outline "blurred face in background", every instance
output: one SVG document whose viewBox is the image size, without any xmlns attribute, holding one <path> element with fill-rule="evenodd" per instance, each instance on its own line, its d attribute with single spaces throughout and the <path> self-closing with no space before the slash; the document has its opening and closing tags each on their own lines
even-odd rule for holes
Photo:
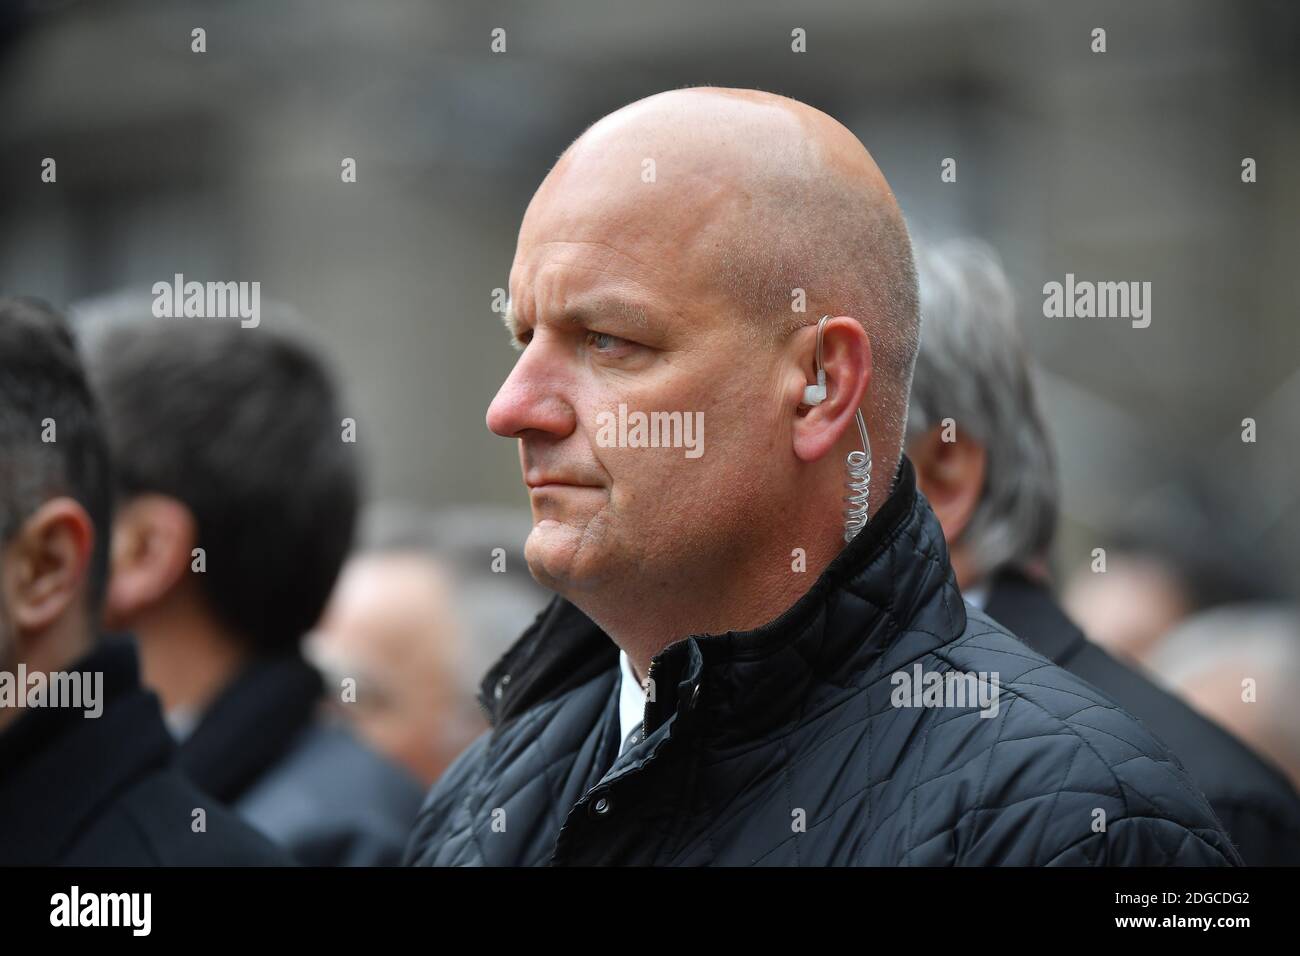
<svg viewBox="0 0 1300 956">
<path fill-rule="evenodd" d="M 803 380 L 783 381 L 778 345 L 746 333 L 746 317 L 719 283 L 719 252 L 733 223 L 733 189 L 721 164 L 674 156 L 661 144 L 653 147 L 663 169 L 672 167 L 671 181 L 643 182 L 643 158 L 652 147 L 599 124 L 555 168 L 530 203 L 521 228 L 510 280 L 511 310 L 508 323 L 522 354 L 488 410 L 487 425 L 497 434 L 518 439 L 522 476 L 529 489 L 534 526 L 525 546 L 529 567 L 540 583 L 565 595 L 607 590 L 635 577 L 641 588 L 671 588 L 684 579 L 704 582 L 727 570 L 727 555 L 755 540 L 784 484 L 777 472 L 791 456 L 789 413 Z M 698 452 L 681 447 L 605 447 L 600 426 L 620 414 L 620 404 L 630 413 L 677 412 L 691 420 Z"/>
<path fill-rule="evenodd" d="M 487 724 L 462 680 L 462 629 L 455 612 L 449 575 L 438 562 L 422 554 L 395 553 L 354 557 L 347 563 L 321 623 L 309 642 L 309 653 L 339 688 L 342 677 L 356 680 L 356 701 L 344 703 L 338 690 L 330 695 L 361 737 L 429 785 Z"/>
<path fill-rule="evenodd" d="M 1086 565 L 1071 575 L 1063 592 L 1063 606 L 1089 637 L 1111 653 L 1125 660 L 1149 666 L 1153 655 L 1172 628 L 1192 612 L 1192 602 L 1176 572 L 1157 559 L 1136 555 L 1112 555 L 1105 573 L 1093 573 Z"/>
</svg>

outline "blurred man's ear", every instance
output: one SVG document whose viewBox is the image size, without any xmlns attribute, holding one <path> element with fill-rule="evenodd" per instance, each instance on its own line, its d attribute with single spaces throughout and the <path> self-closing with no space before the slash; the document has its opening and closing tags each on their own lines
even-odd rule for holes
<svg viewBox="0 0 1300 956">
<path fill-rule="evenodd" d="M 25 637 L 49 631 L 71 614 L 80 613 L 87 593 L 88 577 L 94 544 L 95 529 L 86 509 L 69 497 L 56 497 L 44 503 L 28 518 L 5 546 L 2 583 L 9 624 L 23 654 L 22 643 Z"/>
<path fill-rule="evenodd" d="M 119 504 L 114 522 L 109 579 L 104 606 L 104 625 L 110 630 L 129 630 L 139 614 L 148 610 L 165 598 L 188 573 L 197 537 L 196 525 L 190 510 L 176 499 L 156 494 L 141 494 Z"/>
<path fill-rule="evenodd" d="M 984 488 L 988 454 L 982 445 L 964 436 L 959 428 L 955 429 L 954 441 L 943 441 L 943 427 L 937 426 L 907 443 L 907 453 L 915 468 L 918 486 L 929 502 L 941 525 L 950 551 L 958 544 L 978 505 Z"/>
</svg>

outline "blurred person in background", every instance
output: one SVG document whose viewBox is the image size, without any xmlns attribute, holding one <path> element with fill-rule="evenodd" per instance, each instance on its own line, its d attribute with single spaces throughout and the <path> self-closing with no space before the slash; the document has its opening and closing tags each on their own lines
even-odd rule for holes
<svg viewBox="0 0 1300 956">
<path fill-rule="evenodd" d="M 480 691 L 493 725 L 437 781 L 423 807 L 406 859 L 420 865 L 1231 865 L 1241 861 L 1204 800 L 1158 740 L 1082 680 L 1040 659 L 959 596 L 940 528 L 901 449 L 919 321 L 914 265 L 905 222 L 886 180 L 858 138 L 832 117 L 801 102 L 755 90 L 696 88 L 651 95 L 597 120 L 561 155 L 531 198 L 518 234 L 505 319 L 519 357 L 487 411 L 488 428 L 515 442 L 535 521 L 525 547 L 531 573 L 557 596 L 488 674 Z M 677 432 L 641 442 L 612 430 L 631 410 L 708 424 L 707 448 Z M 873 456 L 849 522 L 843 513 L 848 455 Z M 920 688 L 935 680 L 966 691 L 926 702 Z M 658 175 L 641 178 L 651 156 Z"/>
<path fill-rule="evenodd" d="M 1152 662 L 1159 679 L 1208 717 L 1227 728 L 1277 764 L 1300 789 L 1300 654 L 1300 613 L 1291 605 L 1252 604 L 1224 606 L 1198 613 L 1180 624 L 1161 645 Z"/>
<path fill-rule="evenodd" d="M 477 686 L 487 668 L 537 615 L 547 599 L 528 573 L 520 545 L 528 530 L 527 517 L 492 508 L 465 508 L 432 513 L 405 506 L 385 505 L 370 509 L 363 522 L 360 548 L 347 562 L 320 625 L 308 645 L 314 662 L 337 682 L 352 674 L 357 680 L 356 701 L 334 705 L 367 742 L 402 765 L 428 787 L 460 752 L 488 726 L 476 697 Z"/>
<path fill-rule="evenodd" d="M 1273 564 L 1259 542 L 1246 539 L 1235 524 L 1211 516 L 1232 512 L 1214 506 L 1203 489 L 1164 485 L 1141 497 L 1116 518 L 1116 531 L 1105 536 L 1105 573 L 1095 573 L 1090 564 L 1082 564 L 1067 577 L 1061 592 L 1064 608 L 1093 639 L 1114 655 L 1154 671 L 1153 662 L 1165 637 L 1186 618 L 1218 605 L 1275 600 L 1280 592 Z"/>
<path fill-rule="evenodd" d="M 940 519 L 962 595 L 1022 639 L 1032 649 L 1094 685 L 1140 719 L 1170 747 L 1205 794 L 1248 864 L 1300 864 L 1300 798 L 1280 773 L 1228 733 L 1089 640 L 1052 597 L 1047 560 L 1057 524 L 1059 489 L 1051 442 L 1033 389 L 1028 360 L 1016 323 L 1014 298 L 998 259 L 989 247 L 974 240 L 952 240 L 919 249 L 917 257 L 923 325 L 909 408 L 907 451 L 916 468 L 919 486 Z M 1117 601 L 1114 610 L 1122 618 L 1125 606 Z"/>
<path fill-rule="evenodd" d="M 419 800 L 418 784 L 343 727 L 322 717 L 323 680 L 300 653 L 300 644 L 320 616 L 351 543 L 359 492 L 357 445 L 343 440 L 342 417 L 331 373 L 308 341 L 264 317 L 256 329 L 223 319 L 150 319 L 132 321 L 105 316 L 85 329 L 86 366 L 102 407 L 117 471 L 119 497 L 105 616 L 108 627 L 133 633 L 139 643 L 144 682 L 158 691 L 186 773 L 307 864 L 364 865 L 394 862 Z"/>
<path fill-rule="evenodd" d="M 28 678 L 0 692 L 0 865 L 286 865 L 289 857 L 184 777 L 174 766 L 175 745 L 164 724 L 157 697 L 140 686 L 136 649 L 127 641 L 99 638 L 98 624 L 107 575 L 113 487 L 107 443 L 69 331 L 59 315 L 33 300 L 0 299 L 0 681 L 9 684 L 23 670 Z M 78 701 L 49 696 L 55 683 L 79 682 Z M 38 708 L 29 709 L 33 674 L 47 683 Z"/>
</svg>

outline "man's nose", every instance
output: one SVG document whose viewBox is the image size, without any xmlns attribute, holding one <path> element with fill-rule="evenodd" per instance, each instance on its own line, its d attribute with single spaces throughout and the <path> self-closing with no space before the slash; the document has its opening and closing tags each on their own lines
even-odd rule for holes
<svg viewBox="0 0 1300 956">
<path fill-rule="evenodd" d="M 519 438 L 529 431 L 543 432 L 561 439 L 575 430 L 576 418 L 568 393 L 570 386 L 559 367 L 559 355 L 547 355 L 543 344 L 534 340 L 525 350 L 490 405 L 486 417 L 487 427 L 498 436 Z"/>
</svg>

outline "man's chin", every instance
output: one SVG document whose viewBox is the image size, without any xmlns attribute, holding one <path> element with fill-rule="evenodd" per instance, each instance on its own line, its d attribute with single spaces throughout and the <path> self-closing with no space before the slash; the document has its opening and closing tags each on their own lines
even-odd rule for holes
<svg viewBox="0 0 1300 956">
<path fill-rule="evenodd" d="M 562 595 L 587 590 L 596 585 L 595 553 L 597 542 L 592 539 L 588 530 L 551 518 L 544 518 L 536 522 L 525 543 L 525 557 L 532 575 L 541 585 Z"/>
</svg>

